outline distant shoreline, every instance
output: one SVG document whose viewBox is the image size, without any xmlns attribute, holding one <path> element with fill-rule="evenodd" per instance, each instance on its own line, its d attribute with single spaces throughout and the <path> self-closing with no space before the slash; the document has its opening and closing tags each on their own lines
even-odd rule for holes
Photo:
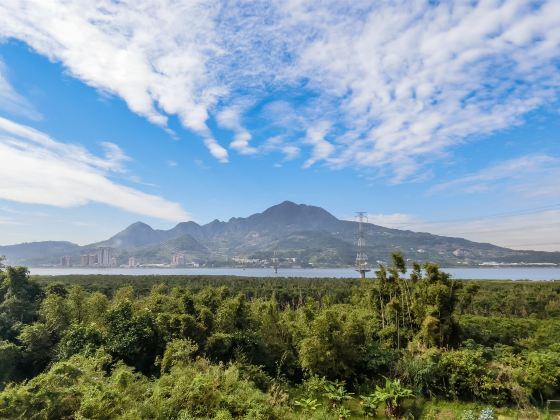
<svg viewBox="0 0 560 420">
<path fill-rule="evenodd" d="M 194 276 L 200 275 L 213 276 L 220 275 L 246 277 L 291 277 L 314 278 L 356 278 L 357 275 L 353 268 L 279 268 L 277 275 L 272 268 L 161 268 L 81 268 L 75 267 L 63 268 L 29 267 L 31 275 L 49 276 L 88 275 L 109 275 L 142 276 L 156 275 L 169 276 L 177 275 Z M 450 273 L 454 279 L 494 280 L 555 280 L 560 279 L 560 267 L 540 266 L 486 266 L 484 267 L 445 267 L 441 270 Z M 368 278 L 374 278 L 374 270 L 368 274 Z"/>
</svg>

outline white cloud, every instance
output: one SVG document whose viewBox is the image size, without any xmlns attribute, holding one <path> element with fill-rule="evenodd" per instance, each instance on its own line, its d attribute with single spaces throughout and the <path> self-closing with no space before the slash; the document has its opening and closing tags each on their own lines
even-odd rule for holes
<svg viewBox="0 0 560 420">
<path fill-rule="evenodd" d="M 473 135 L 486 134 L 518 122 L 523 114 L 546 102 L 556 95 L 559 79 L 554 60 L 560 51 L 560 3 L 551 0 L 538 9 L 529 1 L 482 2 L 441 2 L 436 7 L 426 2 L 402 2 L 388 2 L 364 14 L 362 18 L 343 16 L 339 19 L 314 18 L 315 8 L 298 9 L 298 13 L 318 27 L 318 34 L 311 43 L 303 46 L 298 63 L 301 71 L 309 75 L 311 84 L 342 99 L 338 104 L 346 119 L 345 124 L 359 135 L 341 154 L 342 161 L 359 165 L 391 165 L 398 179 L 404 179 L 418 169 L 417 162 L 437 154 Z M 526 35 L 521 38 L 514 35 L 520 31 Z"/>
<path fill-rule="evenodd" d="M 400 213 L 393 213 L 391 214 L 368 214 L 367 219 L 369 223 L 386 227 L 398 229 L 406 227 L 419 221 L 420 220 L 410 214 Z"/>
<path fill-rule="evenodd" d="M 321 121 L 318 125 L 310 127 L 307 131 L 305 142 L 312 146 L 312 150 L 311 155 L 308 160 L 304 164 L 304 168 L 308 168 L 318 161 L 326 159 L 334 153 L 335 147 L 328 141 L 325 138 L 331 128 L 331 124 L 326 121 Z"/>
<path fill-rule="evenodd" d="M 259 152 L 263 153 L 276 152 L 281 152 L 284 156 L 284 161 L 288 161 L 296 159 L 300 155 L 301 151 L 300 147 L 294 144 L 289 142 L 282 136 L 274 136 L 267 139 L 259 149 Z"/>
<path fill-rule="evenodd" d="M 62 143 L 54 140 L 45 134 L 30 128 L 0 117 L 0 154 L 2 161 L 0 168 L 0 198 L 17 202 L 49 205 L 59 207 L 70 207 L 82 205 L 92 202 L 104 204 L 137 214 L 173 221 L 187 220 L 189 216 L 179 205 L 154 195 L 148 194 L 118 183 L 110 179 L 111 173 L 124 171 L 122 163 L 129 159 L 118 146 L 108 143 L 103 143 L 106 153 L 104 158 L 93 155 L 80 146 Z"/>
<path fill-rule="evenodd" d="M 234 131 L 235 136 L 229 147 L 236 150 L 243 155 L 248 155 L 255 154 L 259 151 L 257 149 L 249 145 L 252 137 L 248 130 L 243 127 L 241 123 L 241 115 L 250 104 L 246 102 L 241 102 L 227 107 L 221 110 L 216 116 L 216 120 L 221 127 Z"/>
<path fill-rule="evenodd" d="M 479 217 L 464 218 L 449 220 L 426 220 L 410 214 L 377 214 L 369 215 L 369 222 L 391 228 L 428 232 L 448 236 L 461 237 L 479 242 L 486 242 L 516 249 L 530 249 L 552 251 L 560 251 L 560 209 L 560 204 L 556 201 L 560 195 L 560 158 L 543 154 L 533 154 L 496 163 L 480 170 L 446 182 L 435 185 L 428 194 L 490 194 L 494 197 L 498 194 L 504 194 L 518 202 L 531 203 L 536 206 L 540 203 L 539 207 L 517 210 Z"/>
<path fill-rule="evenodd" d="M 560 210 L 550 210 L 549 211 L 527 212 L 529 214 L 485 218 L 477 220 L 423 225 L 423 230 L 444 235 L 461 237 L 480 242 L 485 242 L 516 249 L 529 249 L 551 251 L 560 251 Z M 410 229 L 416 230 L 416 226 Z"/>
<path fill-rule="evenodd" d="M 457 144 L 521 123 L 525 114 L 557 98 L 560 79 L 557 59 L 560 55 L 560 2 L 554 0 L 535 2 L 531 0 L 428 2 L 424 1 L 321 1 L 307 0 L 207 1 L 139 0 L 134 2 L 13 0 L 0 5 L 0 36 L 19 38 L 53 60 L 61 61 L 72 75 L 97 88 L 122 97 L 132 110 L 165 127 L 168 115 L 177 115 L 184 126 L 199 134 L 214 157 L 226 163 L 229 153 L 214 138 L 207 122 L 212 116 L 235 133 L 231 148 L 245 155 L 267 150 L 256 143 L 255 135 L 241 125 L 245 108 L 233 111 L 227 107 L 246 100 L 253 104 L 270 94 L 281 98 L 293 108 L 293 126 L 281 124 L 289 116 L 268 114 L 276 128 L 303 150 L 310 139 L 308 134 L 324 121 L 331 121 L 332 129 L 311 146 L 305 167 L 323 161 L 332 166 L 373 167 L 392 172 L 396 182 L 415 176 L 428 163 L 445 155 Z"/>
<path fill-rule="evenodd" d="M 106 142 L 101 142 L 101 145 L 104 150 L 105 154 L 105 161 L 111 164 L 105 168 L 118 172 L 124 172 L 124 168 L 123 166 L 124 162 L 129 161 L 130 159 L 121 148 L 117 145 L 113 143 L 104 141 Z"/>
<path fill-rule="evenodd" d="M 377 214 L 369 215 L 368 219 L 370 223 L 390 228 L 411 230 L 418 232 L 427 232 L 439 235 L 465 238 L 473 241 L 487 243 L 515 249 L 527 249 L 549 251 L 560 251 L 560 210 L 557 209 L 559 205 L 517 211 L 481 217 L 436 221 L 424 220 L 414 215 L 397 213 L 393 214 Z"/>
<path fill-rule="evenodd" d="M 23 116 L 32 120 L 39 120 L 43 117 L 33 106 L 28 100 L 16 92 L 8 80 L 7 70 L 5 64 L 0 60 L 0 109 L 14 115 Z"/>
<path fill-rule="evenodd" d="M 560 196 L 560 158 L 543 154 L 533 154 L 503 161 L 453 180 L 437 184 L 429 190 L 431 194 L 443 192 L 468 193 L 479 193 L 501 191 L 510 191 L 526 198 L 554 198 Z"/>
<path fill-rule="evenodd" d="M 207 137 L 204 139 L 204 143 L 208 149 L 211 155 L 215 157 L 218 160 L 223 163 L 228 163 L 228 154 L 227 150 L 222 147 L 213 137 Z"/>
<path fill-rule="evenodd" d="M 215 5 L 202 1 L 159 1 L 115 2 L 109 0 L 95 1 L 63 1 L 18 0 L 0 5 L 0 35 L 21 39 L 51 59 L 62 62 L 72 75 L 99 89 L 119 96 L 125 100 L 132 111 L 144 116 L 153 123 L 163 126 L 167 125 L 167 115 L 177 115 L 184 126 L 203 136 L 211 153 L 221 161 L 227 160 L 227 152 L 212 137 L 206 123 L 209 108 L 224 91 L 224 87 L 213 80 L 206 67 L 208 62 L 222 53 L 215 41 L 214 23 Z"/>
</svg>

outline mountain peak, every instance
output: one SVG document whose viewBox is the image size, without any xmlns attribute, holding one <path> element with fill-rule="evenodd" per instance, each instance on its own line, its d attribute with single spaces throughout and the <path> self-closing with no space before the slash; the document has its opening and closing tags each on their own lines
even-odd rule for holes
<svg viewBox="0 0 560 420">
<path fill-rule="evenodd" d="M 275 206 L 286 207 L 292 207 L 303 206 L 305 205 L 299 204 L 299 205 L 291 201 L 287 200 L 286 200 L 281 203 Z"/>
<path fill-rule="evenodd" d="M 264 213 L 275 211 L 295 211 L 314 212 L 318 212 L 325 213 L 330 215 L 330 213 L 320 207 L 311 205 L 303 204 L 298 204 L 288 200 L 287 200 L 280 203 L 270 207 L 263 212 Z"/>
<path fill-rule="evenodd" d="M 337 218 L 325 210 L 320 207 L 303 204 L 297 204 L 291 201 L 284 201 L 265 210 L 260 216 L 278 223 L 295 224 L 312 228 L 320 226 L 325 227 L 328 225 L 339 222 Z"/>
<path fill-rule="evenodd" d="M 272 206 L 263 211 L 262 214 L 277 212 L 293 211 L 297 211 L 303 209 L 307 207 L 312 207 L 302 204 L 297 204 L 291 201 L 284 201 L 280 203 Z"/>
<path fill-rule="evenodd" d="M 122 231 L 113 236 L 108 240 L 100 244 L 119 248 L 134 247 L 156 242 L 160 239 L 158 232 L 146 223 L 138 221 L 130 225 Z"/>
<path fill-rule="evenodd" d="M 134 223 L 133 223 L 126 228 L 125 229 L 123 232 L 125 231 L 134 230 L 141 230 L 139 229 L 146 230 L 153 230 L 153 228 L 144 222 L 138 221 Z"/>
<path fill-rule="evenodd" d="M 199 226 L 198 223 L 197 223 L 193 221 L 188 221 L 186 222 L 181 222 L 176 225 L 175 228 L 183 226 Z"/>
</svg>

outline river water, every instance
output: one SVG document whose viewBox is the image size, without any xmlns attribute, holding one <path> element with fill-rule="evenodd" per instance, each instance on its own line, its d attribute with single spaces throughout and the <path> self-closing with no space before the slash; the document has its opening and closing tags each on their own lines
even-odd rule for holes
<svg viewBox="0 0 560 420">
<path fill-rule="evenodd" d="M 29 268 L 32 275 L 80 275 L 95 274 L 118 275 L 224 275 L 266 277 L 296 277 L 319 278 L 356 278 L 356 272 L 349 268 L 318 268 L 314 269 L 292 268 L 280 269 L 277 275 L 271 268 L 139 268 Z M 470 267 L 466 268 L 444 268 L 443 270 L 449 273 L 456 279 L 507 280 L 560 280 L 560 267 Z M 368 277 L 373 277 L 374 273 L 368 273 Z"/>
</svg>

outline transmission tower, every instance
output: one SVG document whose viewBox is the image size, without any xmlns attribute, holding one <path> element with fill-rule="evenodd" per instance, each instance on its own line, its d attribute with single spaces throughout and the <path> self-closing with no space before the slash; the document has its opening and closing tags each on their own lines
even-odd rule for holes
<svg viewBox="0 0 560 420">
<path fill-rule="evenodd" d="M 272 261 L 275 274 L 278 274 L 279 260 L 278 256 L 277 255 L 277 251 L 275 250 L 273 254 L 273 256 Z"/>
<path fill-rule="evenodd" d="M 367 217 L 365 212 L 356 212 L 356 220 L 358 224 L 357 239 L 357 252 L 355 264 L 355 270 L 359 273 L 361 278 L 364 279 L 367 272 L 372 271 L 369 267 L 367 256 L 365 250 L 366 243 L 365 242 L 365 228 L 364 224 L 368 223 Z"/>
</svg>

